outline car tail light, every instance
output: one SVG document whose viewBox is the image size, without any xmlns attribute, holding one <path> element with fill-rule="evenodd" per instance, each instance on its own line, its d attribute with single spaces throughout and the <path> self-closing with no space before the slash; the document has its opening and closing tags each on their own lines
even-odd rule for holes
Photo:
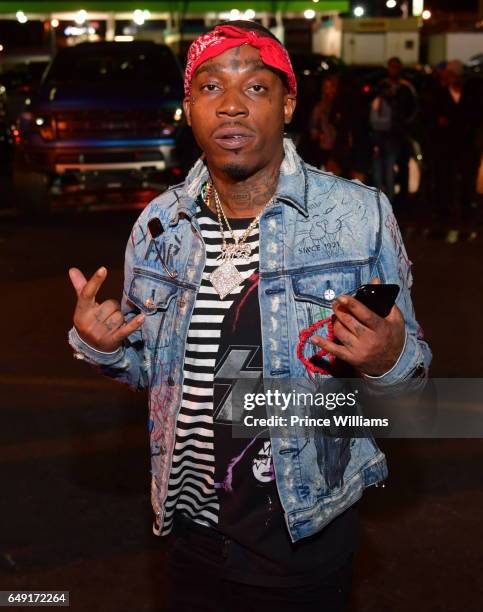
<svg viewBox="0 0 483 612">
<path fill-rule="evenodd" d="M 11 130 L 11 131 L 14 141 L 15 144 L 19 144 L 21 141 L 21 136 L 20 131 L 17 127 L 13 126 Z"/>
</svg>

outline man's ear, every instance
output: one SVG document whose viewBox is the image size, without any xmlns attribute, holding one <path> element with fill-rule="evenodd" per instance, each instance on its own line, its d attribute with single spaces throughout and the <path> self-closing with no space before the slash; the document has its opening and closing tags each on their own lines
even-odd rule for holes
<svg viewBox="0 0 483 612">
<path fill-rule="evenodd" d="M 284 122 L 286 125 L 291 122 L 296 105 L 296 98 L 288 94 L 285 94 L 284 99 Z"/>
<path fill-rule="evenodd" d="M 191 128 L 191 114 L 190 99 L 186 96 L 183 101 L 183 107 L 187 122 L 187 123 Z"/>
</svg>

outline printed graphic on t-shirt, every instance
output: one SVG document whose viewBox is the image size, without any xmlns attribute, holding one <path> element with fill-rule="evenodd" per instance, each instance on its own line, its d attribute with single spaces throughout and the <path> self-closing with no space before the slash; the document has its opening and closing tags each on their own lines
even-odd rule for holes
<svg viewBox="0 0 483 612">
<path fill-rule="evenodd" d="M 243 406 L 233 402 L 233 398 L 240 398 L 235 389 L 243 380 L 246 393 L 246 379 L 253 379 L 253 393 L 257 390 L 261 377 L 263 368 L 261 342 L 261 328 L 258 295 L 258 274 L 254 273 L 245 282 L 241 292 L 234 300 L 223 321 L 220 338 L 220 346 L 215 368 L 214 395 L 215 457 L 215 486 L 220 492 L 220 510 L 221 524 L 229 517 L 233 517 L 237 513 L 245 517 L 254 512 L 259 512 L 272 506 L 272 500 L 267 493 L 274 492 L 274 473 L 271 454 L 271 445 L 267 437 L 267 431 L 257 432 L 250 438 L 237 438 L 234 434 L 233 425 L 241 423 L 244 417 Z"/>
</svg>

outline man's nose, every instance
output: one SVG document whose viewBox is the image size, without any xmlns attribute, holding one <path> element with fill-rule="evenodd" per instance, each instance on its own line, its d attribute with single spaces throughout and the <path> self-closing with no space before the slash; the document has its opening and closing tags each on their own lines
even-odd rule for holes
<svg viewBox="0 0 483 612">
<path fill-rule="evenodd" d="M 233 88 L 228 88 L 225 92 L 219 102 L 217 109 L 217 116 L 228 116 L 232 117 L 241 116 L 248 116 L 248 108 L 244 102 L 242 93 Z"/>
</svg>

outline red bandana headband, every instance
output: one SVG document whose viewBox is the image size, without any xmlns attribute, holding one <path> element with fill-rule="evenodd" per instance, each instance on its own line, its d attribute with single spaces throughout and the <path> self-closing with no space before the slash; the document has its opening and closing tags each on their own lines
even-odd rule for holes
<svg viewBox="0 0 483 612">
<path fill-rule="evenodd" d="M 281 71 L 286 75 L 290 94 L 295 96 L 297 92 L 296 80 L 290 59 L 286 50 L 278 41 L 270 37 L 261 35 L 254 31 L 247 31 L 234 26 L 226 25 L 224 26 L 217 26 L 211 31 L 201 36 L 192 43 L 189 49 L 184 79 L 184 89 L 186 97 L 190 95 L 191 81 L 198 66 L 207 60 L 217 56 L 232 48 L 247 44 L 259 50 L 261 59 L 266 65 Z"/>
</svg>

